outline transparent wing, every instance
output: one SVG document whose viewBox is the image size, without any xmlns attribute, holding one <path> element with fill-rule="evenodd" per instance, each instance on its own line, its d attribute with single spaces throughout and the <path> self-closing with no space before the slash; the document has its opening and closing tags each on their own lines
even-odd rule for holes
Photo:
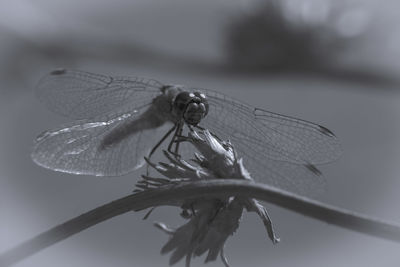
<svg viewBox="0 0 400 267">
<path fill-rule="evenodd" d="M 118 176 L 131 172 L 144 164 L 143 157 L 148 155 L 149 151 L 161 138 L 165 133 L 164 127 L 160 127 L 166 122 L 153 115 L 150 107 L 144 113 L 145 107 L 133 113 L 125 113 L 113 118 L 96 121 L 80 121 L 68 124 L 58 129 L 45 132 L 38 137 L 35 143 L 32 155 L 33 160 L 39 165 L 53 170 L 76 174 L 103 176 Z"/>
<path fill-rule="evenodd" d="M 128 77 L 115 77 L 74 70 L 55 70 L 42 78 L 36 88 L 37 97 L 51 110 L 59 114 L 75 119 L 86 119 L 93 118 L 107 114 L 109 115 L 124 112 L 120 109 L 130 105 L 126 111 L 133 110 L 138 106 L 149 100 L 149 95 L 153 98 L 161 93 L 160 88 L 164 85 L 154 80 L 147 80 L 142 78 Z"/>
<path fill-rule="evenodd" d="M 324 181 L 319 170 L 313 165 L 330 162 L 338 158 L 341 153 L 340 143 L 331 131 L 321 126 L 303 120 L 297 119 L 258 109 L 213 91 L 201 89 L 207 95 L 209 104 L 209 112 L 199 125 L 208 129 L 224 140 L 230 140 L 238 152 L 239 157 L 243 157 L 245 165 L 255 180 L 268 183 L 283 189 L 304 194 L 322 190 Z"/>
</svg>

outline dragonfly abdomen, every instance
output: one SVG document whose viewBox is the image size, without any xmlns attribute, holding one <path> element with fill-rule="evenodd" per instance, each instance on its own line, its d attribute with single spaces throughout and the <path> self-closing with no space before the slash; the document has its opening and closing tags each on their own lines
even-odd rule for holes
<svg viewBox="0 0 400 267">
<path fill-rule="evenodd" d="M 161 126 L 169 120 L 165 117 L 159 116 L 156 112 L 155 108 L 152 105 L 148 110 L 138 117 L 134 118 L 129 121 L 122 124 L 118 125 L 107 134 L 103 139 L 100 145 L 99 150 L 103 150 L 118 144 L 125 139 L 140 132 L 145 130 L 157 128 Z"/>
</svg>

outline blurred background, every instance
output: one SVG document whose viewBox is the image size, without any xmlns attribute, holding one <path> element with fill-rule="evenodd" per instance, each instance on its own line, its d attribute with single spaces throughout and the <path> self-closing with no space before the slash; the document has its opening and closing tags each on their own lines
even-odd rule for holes
<svg viewBox="0 0 400 267">
<path fill-rule="evenodd" d="M 317 122 L 333 130 L 342 141 L 344 154 L 340 160 L 322 167 L 327 184 L 326 191 L 319 199 L 331 204 L 400 223 L 400 164 L 399 120 L 400 112 L 400 62 L 400 21 L 398 1 L 324 0 L 208 0 L 198 1 L 176 0 L 94 1 L 13 0 L 0 3 L 0 253 L 37 234 L 95 207 L 130 193 L 142 170 L 119 178 L 103 178 L 56 173 L 36 166 L 30 159 L 31 144 L 38 133 L 67 121 L 48 111 L 34 97 L 33 90 L 38 80 L 49 71 L 58 67 L 74 68 L 98 73 L 149 77 L 164 82 L 214 89 L 261 108 Z M 265 203 L 270 212 L 276 230 L 282 241 L 276 246 L 272 245 L 262 224 L 255 214 L 246 213 L 236 234 L 228 240 L 225 251 L 232 266 L 399 266 L 399 244 L 342 229 L 319 222 Z M 167 266 L 169 256 L 158 253 L 168 237 L 151 225 L 153 221 L 161 221 L 175 227 L 183 223 L 178 209 L 160 208 L 146 221 L 141 220 L 145 213 L 130 213 L 100 224 L 29 258 L 15 266 Z M 192 266 L 203 266 L 204 257 L 193 261 Z M 206 266 L 223 266 L 218 260 Z"/>
</svg>

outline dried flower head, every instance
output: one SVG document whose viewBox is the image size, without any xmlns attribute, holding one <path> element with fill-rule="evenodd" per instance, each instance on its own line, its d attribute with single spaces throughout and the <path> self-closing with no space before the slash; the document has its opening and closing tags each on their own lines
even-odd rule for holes
<svg viewBox="0 0 400 267">
<path fill-rule="evenodd" d="M 170 260 L 171 265 L 186 257 L 186 266 L 190 266 L 191 257 L 200 256 L 207 252 L 205 262 L 214 261 L 219 254 L 225 266 L 229 266 L 224 251 L 224 245 L 229 236 L 233 234 L 239 226 L 240 220 L 244 209 L 255 212 L 260 216 L 263 221 L 269 236 L 274 244 L 280 240 L 275 236 L 271 221 L 265 208 L 254 199 L 239 197 L 222 197 L 218 198 L 201 198 L 187 199 L 178 204 L 182 209 L 181 216 L 187 219 L 187 223 L 173 230 L 163 223 L 155 223 L 157 227 L 170 235 L 169 241 L 163 246 L 161 253 L 172 253 Z M 238 159 L 233 145 L 228 141 L 221 140 L 207 130 L 198 132 L 189 132 L 188 136 L 178 138 L 180 142 L 189 142 L 196 148 L 199 153 L 195 153 L 195 157 L 190 163 L 179 156 L 166 151 L 163 153 L 170 163 L 155 164 L 146 159 L 149 165 L 165 177 L 162 178 L 143 176 L 142 180 L 138 182 L 136 191 L 144 191 L 168 185 L 205 179 L 236 179 L 253 180 L 243 165 L 242 159 Z"/>
</svg>

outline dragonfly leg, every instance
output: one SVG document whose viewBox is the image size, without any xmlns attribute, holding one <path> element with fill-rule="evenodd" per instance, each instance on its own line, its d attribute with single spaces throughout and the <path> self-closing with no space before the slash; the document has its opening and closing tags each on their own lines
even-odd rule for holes
<svg viewBox="0 0 400 267">
<path fill-rule="evenodd" d="M 175 151 L 174 151 L 177 156 L 178 154 L 180 142 L 176 142 L 175 149 Z M 183 127 L 180 127 L 178 133 L 177 131 L 177 136 L 176 134 L 175 139 L 178 137 L 180 137 L 182 135 Z"/>
<path fill-rule="evenodd" d="M 221 142 L 224 141 L 217 136 L 217 135 L 210 131 L 210 134 L 219 141 Z M 193 126 L 202 131 L 206 130 L 205 128 L 197 125 L 195 126 Z M 191 129 L 193 131 L 194 131 L 192 127 Z"/>
<path fill-rule="evenodd" d="M 192 125 L 188 125 L 189 130 L 192 132 L 194 132 L 193 126 Z M 196 127 L 197 127 L 197 126 L 196 125 Z"/>
<path fill-rule="evenodd" d="M 180 123 L 177 123 L 175 132 L 172 138 L 168 147 L 168 152 L 169 152 L 174 155 L 178 157 L 180 156 L 175 152 L 172 151 L 172 147 L 175 142 L 176 147 L 177 145 L 175 141 L 175 140 L 177 137 L 179 135 L 177 134 L 182 132 L 183 123 L 182 122 L 178 122 Z M 177 151 L 176 148 L 175 151 Z"/>
<path fill-rule="evenodd" d="M 153 147 L 148 156 L 148 158 L 149 160 L 156 150 L 165 140 L 176 128 L 178 126 L 175 124 L 161 139 L 157 144 Z M 147 168 L 146 173 L 148 176 L 149 172 L 149 166 L 147 163 Z"/>
<path fill-rule="evenodd" d="M 149 154 L 148 158 L 149 160 L 152 155 L 156 150 L 165 140 L 172 132 L 173 131 L 176 129 L 177 125 L 175 124 L 162 138 L 152 149 Z"/>
</svg>

